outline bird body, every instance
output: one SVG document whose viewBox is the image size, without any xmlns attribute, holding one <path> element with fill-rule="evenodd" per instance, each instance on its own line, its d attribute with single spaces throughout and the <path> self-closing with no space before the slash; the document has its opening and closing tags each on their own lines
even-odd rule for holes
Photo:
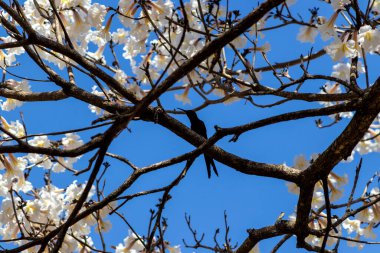
<svg viewBox="0 0 380 253">
<path fill-rule="evenodd" d="M 192 130 L 203 137 L 207 139 L 207 130 L 205 125 L 203 121 L 199 119 L 195 111 L 191 110 L 185 110 L 178 108 L 179 109 L 185 112 L 190 121 L 190 126 L 191 130 Z M 215 164 L 213 160 L 209 155 L 205 154 L 204 153 L 204 157 L 206 165 L 208 176 L 209 179 L 211 176 L 211 168 L 212 166 L 214 172 L 218 177 L 218 173 Z"/>
</svg>

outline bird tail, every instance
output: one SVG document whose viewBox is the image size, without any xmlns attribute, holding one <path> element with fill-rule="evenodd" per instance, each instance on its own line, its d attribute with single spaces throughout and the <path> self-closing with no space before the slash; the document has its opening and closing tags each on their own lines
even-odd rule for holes
<svg viewBox="0 0 380 253">
<path fill-rule="evenodd" d="M 213 159 L 211 159 L 211 164 L 213 168 L 213 170 L 217 177 L 218 175 L 219 177 L 218 172 Z"/>
<path fill-rule="evenodd" d="M 210 156 L 206 155 L 204 155 L 207 171 L 208 177 L 209 179 L 211 176 L 211 166 L 212 166 L 214 173 L 218 176 L 219 176 L 214 162 L 212 158 Z"/>
</svg>

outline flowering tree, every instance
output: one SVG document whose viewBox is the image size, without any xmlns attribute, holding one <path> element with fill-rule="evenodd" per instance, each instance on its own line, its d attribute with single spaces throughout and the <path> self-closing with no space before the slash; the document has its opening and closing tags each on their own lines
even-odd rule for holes
<svg viewBox="0 0 380 253">
<path fill-rule="evenodd" d="M 195 159 L 204 154 L 247 177 L 267 177 L 286 181 L 289 191 L 299 195 L 294 215 L 281 215 L 268 226 L 248 230 L 247 237 L 236 245 L 231 243 L 227 218 L 224 239 L 208 243 L 197 233 L 188 215 L 185 220 L 193 238 L 187 238 L 184 247 L 222 252 L 256 252 L 259 241 L 282 236 L 273 246 L 274 253 L 292 236 L 296 236 L 296 247 L 317 252 L 337 252 L 343 241 L 360 248 L 367 244 L 374 244 L 375 231 L 380 221 L 380 192 L 373 184 L 379 179 L 376 173 L 365 185 L 358 184 L 362 166 L 360 155 L 379 151 L 380 78 L 369 71 L 380 51 L 380 35 L 379 26 L 380 0 L 359 1 L 353 0 L 306 1 L 308 5 L 294 13 L 298 3 L 288 0 L 265 0 L 251 8 L 225 1 L 209 0 L 172 1 L 168 0 L 122 0 L 118 3 L 86 0 L 10 0 L 1 2 L 1 25 L 0 64 L 3 73 L 0 90 L 1 102 L 0 193 L 2 199 L 0 218 L 1 252 L 108 252 L 112 249 L 118 252 L 180 252 L 180 247 L 164 234 L 169 224 L 163 215 L 166 204 L 171 201 L 171 191 L 180 187 Z M 297 121 L 305 118 L 314 118 L 317 129 L 340 125 L 340 131 L 325 149 L 308 159 L 299 154 L 292 165 L 258 162 L 216 146 L 225 138 L 238 143 L 249 132 L 288 121 Z M 133 163 L 134 157 L 122 155 L 122 150 L 112 154 L 109 149 L 137 122 L 155 128 L 164 128 L 193 146 L 192 150 L 153 164 L 138 166 Z M 26 130 L 39 128 L 24 120 L 24 114 L 14 114 L 25 102 L 47 104 L 54 107 L 61 100 L 68 104 L 77 101 L 84 103 L 95 118 L 86 127 L 36 134 Z M 227 108 L 231 102 L 248 111 L 269 108 L 273 116 L 228 127 L 215 126 L 206 139 L 178 120 L 183 112 L 175 109 L 184 106 L 199 113 L 222 104 Z M 132 199 L 160 194 L 158 204 L 152 209 L 147 232 L 135 230 L 121 212 Z M 171 166 L 182 166 L 176 176 L 162 186 L 140 185 L 141 190 L 129 193 L 141 177 L 162 171 Z M 118 246 L 109 245 L 102 234 L 111 228 L 109 216 L 118 216 L 131 230 Z M 286 49 L 266 36 L 284 29 L 299 31 L 297 38 L 280 38 L 307 47 Z M 120 184 L 113 183 L 109 168 L 118 161 L 124 168 Z M 332 171 L 340 162 L 352 162 L 343 166 L 357 169 L 350 175 L 351 187 L 346 186 L 349 176 Z M 294 56 L 282 63 L 275 56 L 286 50 Z M 69 177 L 72 182 L 64 187 L 56 186 L 53 181 Z M 320 65 L 320 59 L 334 71 L 326 74 Z M 309 108 L 288 106 L 306 101 Z M 349 194 L 346 199 L 341 196 L 344 186 Z M 31 113 L 40 113 L 32 107 Z M 331 116 L 322 122 L 322 116 Z M 51 124 L 48 117 L 44 125 Z"/>
</svg>

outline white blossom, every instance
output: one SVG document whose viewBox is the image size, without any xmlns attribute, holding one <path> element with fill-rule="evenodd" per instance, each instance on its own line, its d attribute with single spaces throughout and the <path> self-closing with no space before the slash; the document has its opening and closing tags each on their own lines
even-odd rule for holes
<svg viewBox="0 0 380 253">
<path fill-rule="evenodd" d="M 142 237 L 137 237 L 135 234 L 130 231 L 128 236 L 123 240 L 123 244 L 121 243 L 119 243 L 116 247 L 115 253 L 123 253 L 127 252 L 136 253 L 143 251 L 145 248 L 139 238 L 141 238 Z"/>
<path fill-rule="evenodd" d="M 341 79 L 345 81 L 349 81 L 350 79 L 350 72 L 351 64 L 347 62 L 348 63 L 338 63 L 333 66 L 333 71 L 331 75 L 333 77 L 335 77 Z M 357 69 L 359 73 L 365 73 L 365 70 L 361 62 L 359 61 L 358 60 Z"/>
<path fill-rule="evenodd" d="M 3 116 L 0 116 L 1 124 L 2 122 L 2 127 L 10 133 L 14 135 L 19 138 L 25 136 L 25 131 L 24 127 L 18 120 L 14 121 L 11 121 L 10 125 Z M 9 138 L 9 136 L 5 133 L 1 135 L 5 138 Z"/>
<path fill-rule="evenodd" d="M 328 21 L 322 24 L 317 26 L 318 29 L 322 37 L 322 39 L 326 41 L 332 37 L 336 38 L 337 36 L 337 34 L 335 28 L 335 22 L 338 16 L 338 12 L 335 12 Z"/>
<path fill-rule="evenodd" d="M 5 83 L 8 88 L 17 92 L 30 92 L 30 87 L 27 80 L 23 80 L 19 82 L 12 79 L 10 79 L 5 82 Z M 7 98 L 6 101 L 1 103 L 1 109 L 5 111 L 10 111 L 22 105 L 23 103 L 24 102 L 15 99 L 9 98 Z M 1 62 L 1 58 L 0 60 Z"/>
<path fill-rule="evenodd" d="M 349 58 L 353 58 L 357 56 L 358 56 L 358 52 L 356 48 L 355 47 L 355 42 L 351 40 L 347 42 L 343 42 L 339 40 L 335 40 L 329 45 L 325 47 L 326 52 L 334 61 L 338 61 L 345 57 Z"/>
<path fill-rule="evenodd" d="M 309 26 L 301 26 L 299 32 L 297 36 L 297 39 L 301 42 L 307 42 L 314 43 L 315 41 L 315 39 L 318 33 L 318 31 L 315 27 Z"/>
<path fill-rule="evenodd" d="M 339 10 L 344 9 L 344 6 L 349 4 L 352 1 L 350 0 L 331 0 L 331 5 L 335 11 Z"/>
<path fill-rule="evenodd" d="M 347 218 L 347 219 L 343 221 L 342 226 L 347 232 L 349 234 L 353 233 L 354 232 L 358 234 L 359 234 L 363 233 L 361 232 L 362 230 L 360 226 L 362 221 L 354 219 L 352 220 L 349 218 Z"/>
<path fill-rule="evenodd" d="M 371 52 L 378 51 L 380 46 L 380 32 L 376 29 L 372 29 L 372 27 L 368 25 L 364 25 L 366 26 L 362 26 L 359 30 L 358 39 L 359 44 L 363 47 L 366 52 Z"/>
<path fill-rule="evenodd" d="M 80 136 L 74 133 L 67 133 L 63 139 L 62 137 L 62 143 L 65 149 L 74 149 L 80 147 L 82 144 L 83 146 L 83 142 L 80 138 Z"/>
</svg>

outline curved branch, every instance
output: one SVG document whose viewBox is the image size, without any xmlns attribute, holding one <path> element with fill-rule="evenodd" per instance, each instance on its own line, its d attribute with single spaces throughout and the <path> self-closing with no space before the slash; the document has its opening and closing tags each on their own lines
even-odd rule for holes
<svg viewBox="0 0 380 253">
<path fill-rule="evenodd" d="M 292 66 L 318 58 L 326 54 L 326 50 L 322 49 L 321 50 L 309 56 L 300 57 L 300 58 L 284 62 L 274 64 L 270 66 L 261 67 L 255 68 L 256 73 L 257 72 L 261 72 L 270 71 L 274 68 L 274 69 L 287 68 L 291 66 Z"/>
<path fill-rule="evenodd" d="M 0 88 L 0 96 L 7 98 L 15 99 L 21 101 L 27 101 L 29 102 L 34 101 L 32 102 L 39 101 L 53 101 L 62 100 L 68 98 L 68 97 L 63 90 L 47 92 L 32 92 L 16 91 L 2 88 L 1 90 Z"/>
<path fill-rule="evenodd" d="M 282 235 L 287 234 L 293 233 L 294 229 L 294 224 L 293 222 L 285 221 L 282 221 L 278 222 L 274 225 L 258 229 L 254 229 L 248 230 L 249 235 L 245 240 L 235 252 L 236 253 L 245 253 L 250 252 L 251 249 L 261 240 L 270 238 Z"/>
<path fill-rule="evenodd" d="M 296 182 L 299 180 L 298 176 L 299 170 L 294 169 L 283 165 L 277 165 L 254 162 L 237 156 L 227 152 L 220 148 L 212 145 L 225 136 L 234 134 L 237 135 L 247 131 L 259 128 L 265 126 L 281 122 L 309 117 L 328 115 L 344 111 L 351 111 L 356 109 L 356 101 L 348 104 L 342 104 L 325 108 L 312 109 L 282 114 L 254 122 L 241 126 L 230 128 L 220 129 L 211 137 L 207 141 L 203 138 L 195 133 L 178 121 L 165 113 L 158 114 L 158 120 L 155 116 L 155 110 L 150 108 L 141 115 L 142 119 L 148 121 L 155 122 L 161 125 L 188 142 L 193 145 L 200 148 L 204 144 L 208 154 L 218 161 L 241 172 L 246 174 L 264 176 L 287 180 L 292 182 Z M 177 160 L 186 159 L 189 153 L 171 161 L 169 160 L 161 164 L 157 164 L 157 166 L 163 166 L 171 162 L 180 162 Z"/>
</svg>

